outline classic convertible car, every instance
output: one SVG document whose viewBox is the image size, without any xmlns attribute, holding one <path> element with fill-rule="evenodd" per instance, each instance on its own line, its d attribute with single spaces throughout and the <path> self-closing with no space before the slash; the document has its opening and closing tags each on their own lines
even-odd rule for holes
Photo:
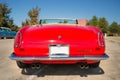
<svg viewBox="0 0 120 80">
<path fill-rule="evenodd" d="M 105 43 L 103 34 L 98 28 L 91 26 L 79 26 L 77 20 L 69 19 L 43 19 L 41 20 L 40 21 L 40 25 L 34 26 L 26 26 L 19 30 L 15 38 L 14 47 L 14 51 L 10 56 L 10 57 L 12 60 L 16 60 L 18 67 L 23 68 L 27 68 L 31 66 L 33 68 L 39 68 L 44 64 L 77 64 L 79 65 L 81 69 L 85 69 L 89 67 L 94 67 L 92 68 L 98 67 L 101 60 L 108 59 L 109 57 L 105 52 Z"/>
</svg>

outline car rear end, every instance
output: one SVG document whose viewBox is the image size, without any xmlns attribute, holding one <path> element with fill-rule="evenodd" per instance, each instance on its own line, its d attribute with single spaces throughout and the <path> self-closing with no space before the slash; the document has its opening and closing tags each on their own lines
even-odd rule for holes
<svg viewBox="0 0 120 80">
<path fill-rule="evenodd" d="M 80 64 L 80 67 L 87 67 L 93 65 L 96 67 L 96 64 L 98 67 L 100 60 L 108 59 L 108 55 L 105 54 L 105 44 L 103 35 L 101 31 L 95 28 L 91 27 L 87 27 L 71 26 L 69 25 L 65 26 L 51 25 L 49 26 L 45 26 L 29 27 L 25 30 L 22 30 L 18 32 L 16 37 L 15 40 L 14 49 L 14 53 L 9 57 L 14 60 L 15 60 L 24 64 L 32 64 L 36 63 L 45 64 Z M 19 62 L 18 64 L 20 64 Z"/>
</svg>

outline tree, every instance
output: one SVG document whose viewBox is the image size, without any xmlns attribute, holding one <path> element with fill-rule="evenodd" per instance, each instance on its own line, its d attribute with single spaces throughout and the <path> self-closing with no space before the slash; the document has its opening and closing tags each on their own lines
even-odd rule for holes
<svg viewBox="0 0 120 80">
<path fill-rule="evenodd" d="M 11 8 L 9 8 L 7 3 L 0 3 L 0 27 L 7 27 L 11 29 L 12 30 L 17 31 L 18 29 L 19 28 L 15 25 L 14 24 L 12 17 L 11 19 L 9 15 L 11 12 Z"/>
<path fill-rule="evenodd" d="M 16 33 L 19 29 L 20 28 L 16 25 L 12 25 L 14 26 L 11 26 L 11 30 L 14 31 L 16 31 Z"/>
<path fill-rule="evenodd" d="M 120 34 L 120 26 L 116 23 L 118 22 L 112 22 L 112 23 L 109 27 L 109 31 L 114 34 L 117 34 L 115 33 Z"/>
<path fill-rule="evenodd" d="M 0 27 L 9 27 L 9 24 L 8 24 L 10 21 L 11 20 L 9 16 L 10 12 L 11 12 L 11 8 L 8 8 L 8 7 L 7 3 L 0 3 Z"/>
<path fill-rule="evenodd" d="M 25 22 L 22 22 L 22 25 L 23 27 L 29 25 L 29 20 L 27 18 Z"/>
<path fill-rule="evenodd" d="M 88 25 L 90 25 L 98 27 L 98 18 L 95 16 L 91 17 L 93 18 L 88 22 Z"/>
<path fill-rule="evenodd" d="M 107 33 L 108 31 L 108 25 L 109 25 L 107 20 L 105 20 L 107 19 L 103 17 L 98 19 L 96 16 L 93 16 L 91 20 L 86 24 L 89 25 L 90 25 L 98 27 L 100 29 L 102 29 L 100 30 L 104 33 Z"/>
<path fill-rule="evenodd" d="M 120 25 L 119 23 L 118 27 L 119 31 L 118 29 L 118 33 L 120 36 Z"/>
<path fill-rule="evenodd" d="M 30 17 L 30 23 L 29 21 L 30 25 L 34 25 L 39 24 L 38 16 L 39 16 L 40 9 L 37 7 L 35 8 L 34 8 L 28 12 L 28 16 Z"/>
<path fill-rule="evenodd" d="M 39 24 L 39 20 L 38 19 L 40 10 L 37 6 L 36 8 L 31 9 L 33 10 L 28 11 L 28 15 L 30 19 L 26 19 L 26 21 L 22 22 L 22 26 L 33 25 Z"/>
<path fill-rule="evenodd" d="M 108 29 L 108 23 L 106 19 L 106 18 L 103 17 L 99 19 L 98 25 L 99 27 L 103 33 L 107 33 Z"/>
</svg>

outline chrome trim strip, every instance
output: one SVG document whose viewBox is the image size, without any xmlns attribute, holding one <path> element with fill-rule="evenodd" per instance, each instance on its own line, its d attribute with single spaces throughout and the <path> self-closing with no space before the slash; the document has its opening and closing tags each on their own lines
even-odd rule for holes
<svg viewBox="0 0 120 80">
<path fill-rule="evenodd" d="M 104 60 L 109 58 L 110 57 L 106 54 L 102 56 L 85 56 L 71 57 L 56 57 L 58 58 L 52 57 L 18 57 L 13 54 L 11 54 L 9 58 L 13 60 L 22 61 L 23 60 L 27 61 L 32 60 Z"/>
<path fill-rule="evenodd" d="M 50 19 L 48 20 L 52 19 L 51 20 L 57 19 L 56 20 L 58 19 L 59 20 L 75 20 L 77 19 L 69 18 L 43 18 L 39 20 L 45 20 Z"/>
</svg>

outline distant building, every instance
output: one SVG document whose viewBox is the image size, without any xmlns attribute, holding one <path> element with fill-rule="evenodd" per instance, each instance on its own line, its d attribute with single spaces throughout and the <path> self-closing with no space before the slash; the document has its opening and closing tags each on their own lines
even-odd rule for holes
<svg viewBox="0 0 120 80">
<path fill-rule="evenodd" d="M 88 22 L 88 20 L 84 19 L 78 19 L 78 25 L 82 26 L 86 26 Z"/>
</svg>

